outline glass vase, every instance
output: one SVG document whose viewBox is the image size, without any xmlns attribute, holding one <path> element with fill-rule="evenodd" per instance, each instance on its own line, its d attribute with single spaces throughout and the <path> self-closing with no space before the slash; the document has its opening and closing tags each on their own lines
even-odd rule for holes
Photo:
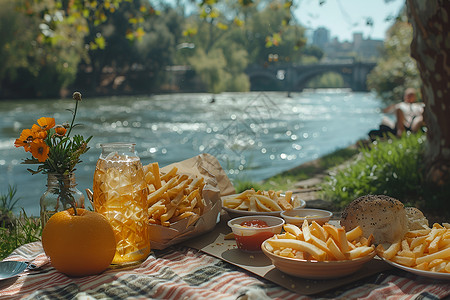
<svg viewBox="0 0 450 300">
<path fill-rule="evenodd" d="M 49 173 L 47 175 L 47 189 L 41 197 L 40 200 L 40 216 L 42 227 L 43 228 L 51 216 L 60 211 L 62 211 L 72 207 L 73 202 L 77 208 L 85 208 L 84 201 L 85 199 L 83 193 L 76 188 L 77 185 L 74 173 L 65 174 Z"/>
<path fill-rule="evenodd" d="M 112 265 L 120 267 L 139 263 L 146 259 L 150 252 L 150 244 L 148 230 L 148 207 L 147 200 L 148 190 L 144 175 L 143 167 L 140 160 L 134 149 L 135 144 L 131 143 L 111 143 L 107 144 L 101 144 L 102 152 L 97 162 L 93 183 L 93 202 L 95 211 L 104 215 L 110 222 L 115 233 L 117 245 L 116 252 Z"/>
</svg>

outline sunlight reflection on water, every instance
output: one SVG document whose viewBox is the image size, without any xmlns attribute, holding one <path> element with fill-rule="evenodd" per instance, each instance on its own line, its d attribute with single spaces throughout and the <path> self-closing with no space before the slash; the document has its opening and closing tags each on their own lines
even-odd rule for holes
<svg viewBox="0 0 450 300">
<path fill-rule="evenodd" d="M 381 102 L 369 93 L 354 93 L 344 90 L 298 93 L 286 98 L 286 93 L 227 93 L 216 95 L 216 103 L 210 103 L 210 94 L 178 94 L 134 97 L 88 98 L 84 97 L 78 112 L 77 123 L 82 124 L 73 131 L 86 137 L 92 135 L 91 148 L 82 158 L 83 162 L 77 166 L 76 176 L 80 191 L 91 186 L 96 162 L 100 154 L 100 144 L 115 141 L 135 142 L 137 151 L 144 165 L 156 161 L 162 166 L 206 152 L 215 155 L 231 178 L 261 180 L 343 147 L 349 146 L 361 138 L 365 138 L 369 130 L 377 126 L 381 119 L 380 110 Z M 44 175 L 31 175 L 20 162 L 28 156 L 22 149 L 15 149 L 13 143 L 23 129 L 28 128 L 41 116 L 54 116 L 57 123 L 68 122 L 72 116 L 66 111 L 72 104 L 68 98 L 64 100 L 0 101 L 0 194 L 6 193 L 9 184 L 18 186 L 19 207 L 24 207 L 27 213 L 37 215 L 39 208 L 39 197 L 44 191 L 46 180 Z"/>
</svg>

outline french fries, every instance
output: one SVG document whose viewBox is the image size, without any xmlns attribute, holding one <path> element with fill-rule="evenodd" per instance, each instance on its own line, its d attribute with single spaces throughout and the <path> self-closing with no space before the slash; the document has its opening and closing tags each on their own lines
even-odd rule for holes
<svg viewBox="0 0 450 300">
<path fill-rule="evenodd" d="M 236 195 L 225 197 L 223 199 L 223 206 L 231 209 L 260 212 L 267 212 L 287 210 L 300 206 L 301 204 L 300 200 L 296 196 L 292 198 L 292 191 L 287 191 L 283 195 L 281 191 L 265 191 L 250 189 Z"/>
<path fill-rule="evenodd" d="M 385 250 L 382 245 L 378 245 L 376 249 L 378 255 L 386 259 L 402 265 L 420 270 L 435 272 L 450 273 L 450 224 L 446 223 L 442 224 L 435 223 L 432 228 L 416 230 L 407 232 L 402 240 L 393 243 Z"/>
<path fill-rule="evenodd" d="M 344 228 L 338 228 L 327 223 L 322 226 L 313 220 L 310 225 L 306 219 L 300 227 L 290 224 L 284 224 L 284 233 L 276 235 L 265 242 L 266 249 L 276 255 L 293 258 L 320 261 L 330 261 L 351 260 L 366 256 L 374 252 L 376 248 L 372 244 L 373 238 L 368 239 L 363 237 L 361 228 L 356 228 L 349 232 L 345 232 Z"/>
<path fill-rule="evenodd" d="M 191 176 L 184 174 L 179 174 L 176 166 L 163 175 L 160 171 L 158 163 L 152 163 L 144 167 L 145 179 L 149 190 L 149 194 L 147 199 L 149 206 L 148 211 L 150 224 L 156 224 L 165 226 L 169 226 L 173 223 L 186 218 L 190 218 L 188 223 L 192 224 L 205 212 L 206 204 L 202 196 L 202 192 L 205 185 L 204 179 Z"/>
</svg>

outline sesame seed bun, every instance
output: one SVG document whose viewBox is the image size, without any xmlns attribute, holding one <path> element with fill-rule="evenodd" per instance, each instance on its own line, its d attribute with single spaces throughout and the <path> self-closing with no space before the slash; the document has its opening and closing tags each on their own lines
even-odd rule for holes
<svg viewBox="0 0 450 300">
<path fill-rule="evenodd" d="M 414 207 L 406 207 L 405 210 L 407 215 L 408 221 L 408 228 L 410 231 L 413 230 L 417 230 L 427 228 L 429 228 L 429 223 L 427 219 L 422 212 L 418 209 Z"/>
<path fill-rule="evenodd" d="M 351 230 L 359 225 L 363 231 L 364 236 L 369 237 L 372 233 L 376 244 L 392 243 L 402 238 L 408 230 L 408 220 L 406 211 L 403 204 L 397 199 L 384 195 L 365 195 L 353 200 L 343 211 L 340 223 L 347 231 Z"/>
</svg>

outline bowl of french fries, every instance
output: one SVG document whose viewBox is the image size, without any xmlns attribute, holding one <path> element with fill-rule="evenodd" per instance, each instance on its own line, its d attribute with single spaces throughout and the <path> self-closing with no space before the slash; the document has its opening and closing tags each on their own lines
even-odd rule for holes
<svg viewBox="0 0 450 300">
<path fill-rule="evenodd" d="M 312 279 L 326 279 L 342 277 L 353 273 L 363 268 L 364 264 L 372 259 L 376 254 L 375 247 L 372 243 L 374 237 L 364 238 L 362 230 L 359 226 L 347 232 L 343 228 L 328 224 L 321 225 L 314 221 L 309 223 L 305 220 L 301 226 L 290 224 L 283 224 L 284 232 L 276 235 L 264 241 L 261 247 L 263 252 L 272 262 L 275 267 L 282 272 L 297 277 Z"/>
<path fill-rule="evenodd" d="M 435 223 L 431 228 L 427 228 L 409 231 L 405 234 L 403 238 L 389 245 L 378 245 L 376 249 L 378 256 L 395 267 L 408 271 L 417 275 L 439 279 L 450 279 L 450 223 L 445 223 L 441 224 Z"/>
<path fill-rule="evenodd" d="M 281 212 L 280 216 L 288 223 L 296 225 L 302 225 L 305 220 L 310 223 L 314 221 L 321 225 L 325 224 L 329 221 L 333 214 L 332 212 L 325 210 L 320 209 L 304 208 L 297 208 Z"/>
<path fill-rule="evenodd" d="M 292 191 L 288 191 L 284 192 L 271 190 L 267 191 L 249 189 L 239 193 L 222 197 L 222 206 L 231 218 L 242 216 L 257 215 L 263 215 L 280 216 L 281 211 L 294 209 L 295 208 L 302 208 L 306 206 L 306 202 L 293 195 Z"/>
</svg>

